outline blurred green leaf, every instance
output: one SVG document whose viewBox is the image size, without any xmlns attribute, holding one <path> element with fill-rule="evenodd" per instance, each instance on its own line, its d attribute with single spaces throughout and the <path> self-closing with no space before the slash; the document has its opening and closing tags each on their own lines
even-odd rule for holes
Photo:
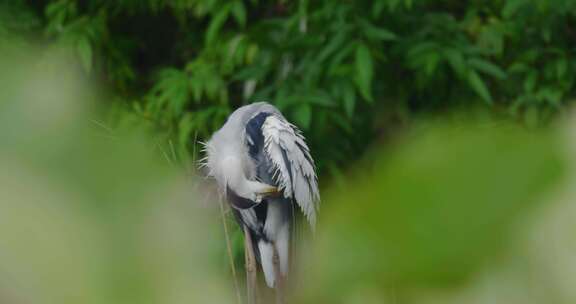
<svg viewBox="0 0 576 304">
<path fill-rule="evenodd" d="M 461 52 L 455 49 L 450 48 L 448 49 L 443 50 L 444 55 L 454 72 L 459 75 L 465 75 L 466 73 L 467 66 L 465 62 L 464 57 Z"/>
<path fill-rule="evenodd" d="M 364 34 L 367 38 L 376 40 L 387 41 L 395 40 L 398 37 L 393 32 L 387 29 L 380 27 L 375 26 L 369 22 L 365 20 L 361 20 L 360 24 L 362 30 Z"/>
<path fill-rule="evenodd" d="M 533 92 L 536 86 L 536 83 L 538 79 L 538 72 L 534 70 L 533 70 L 529 72 L 524 82 L 524 90 L 528 92 Z"/>
<path fill-rule="evenodd" d="M 371 93 L 372 88 L 373 68 L 374 70 L 372 57 L 369 50 L 367 46 L 363 44 L 359 44 L 356 48 L 355 55 L 355 81 L 359 91 L 365 100 L 371 102 L 373 101 L 372 92 Z"/>
<path fill-rule="evenodd" d="M 311 115 L 312 117 L 311 109 L 310 105 L 306 103 L 302 103 L 298 105 L 296 109 L 295 118 L 297 122 L 299 127 L 305 130 L 309 129 L 311 121 Z"/>
<path fill-rule="evenodd" d="M 229 5 L 224 5 L 221 9 L 217 11 L 213 18 L 210 22 L 208 27 L 206 31 L 206 43 L 209 44 L 213 43 L 218 33 L 226 21 L 229 15 L 231 6 Z"/>
<path fill-rule="evenodd" d="M 474 58 L 469 60 L 469 65 L 479 71 L 496 78 L 500 80 L 503 80 L 507 78 L 506 74 L 501 68 L 490 62 L 480 58 Z"/>
<path fill-rule="evenodd" d="M 332 204 L 318 237 L 319 251 L 307 267 L 313 267 L 313 271 L 307 271 L 304 286 L 309 286 L 311 301 L 341 303 L 340 298 L 362 289 L 368 284 L 378 284 L 381 290 L 394 286 L 399 298 L 410 295 L 419 288 L 439 287 L 446 291 L 465 283 L 470 276 L 490 261 L 499 260 L 501 253 L 511 244 L 508 240 L 513 229 L 561 178 L 563 165 L 558 143 L 547 133 L 530 133 L 518 128 L 505 125 L 455 128 L 449 124 L 426 124 L 413 136 L 392 152 L 372 154 L 376 159 L 355 170 L 355 176 L 342 188 L 334 190 L 327 198 Z"/>
<path fill-rule="evenodd" d="M 232 13 L 239 25 L 244 26 L 246 25 L 246 10 L 244 5 L 242 1 L 235 1 L 231 4 L 232 6 L 231 11 Z"/>
<path fill-rule="evenodd" d="M 345 111 L 348 116 L 348 117 L 352 117 L 354 113 L 354 111 L 356 100 L 356 93 L 350 88 L 351 89 L 346 89 L 343 91 L 344 107 Z"/>
<path fill-rule="evenodd" d="M 484 82 L 480 77 L 475 71 L 469 71 L 468 74 L 468 81 L 472 89 L 486 102 L 490 104 L 493 102 L 492 97 L 489 91 Z"/>
<path fill-rule="evenodd" d="M 78 39 L 76 46 L 76 47 L 82 66 L 86 72 L 90 73 L 92 68 L 92 62 L 93 58 L 92 52 L 92 48 L 88 39 L 84 37 Z"/>
<path fill-rule="evenodd" d="M 506 1 L 502 11 L 502 15 L 506 18 L 511 18 L 522 6 L 526 4 L 526 0 L 509 0 L 507 1 Z"/>
</svg>

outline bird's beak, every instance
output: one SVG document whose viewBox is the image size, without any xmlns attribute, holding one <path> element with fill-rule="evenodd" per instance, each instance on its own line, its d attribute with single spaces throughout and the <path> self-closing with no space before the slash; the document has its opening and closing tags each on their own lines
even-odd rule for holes
<svg viewBox="0 0 576 304">
<path fill-rule="evenodd" d="M 282 193 L 277 187 L 271 186 L 266 188 L 262 191 L 258 193 L 263 197 L 277 197 L 281 196 Z"/>
</svg>

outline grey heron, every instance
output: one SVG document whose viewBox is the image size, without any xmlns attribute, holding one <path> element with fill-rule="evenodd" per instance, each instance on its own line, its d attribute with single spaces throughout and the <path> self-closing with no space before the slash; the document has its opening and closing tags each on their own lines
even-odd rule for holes
<svg viewBox="0 0 576 304">
<path fill-rule="evenodd" d="M 246 239 L 245 244 L 246 255 L 256 257 L 262 268 L 267 285 L 273 288 L 286 277 L 289 266 L 290 237 L 294 204 L 300 208 L 310 225 L 314 228 L 320 199 L 315 165 L 304 137 L 298 128 L 286 120 L 279 110 L 270 104 L 263 102 L 258 102 L 238 108 L 230 115 L 225 123 L 211 138 L 205 145 L 206 156 L 204 163 L 208 169 L 208 176 L 215 179 L 219 189 L 229 203 L 237 221 L 244 230 Z"/>
</svg>

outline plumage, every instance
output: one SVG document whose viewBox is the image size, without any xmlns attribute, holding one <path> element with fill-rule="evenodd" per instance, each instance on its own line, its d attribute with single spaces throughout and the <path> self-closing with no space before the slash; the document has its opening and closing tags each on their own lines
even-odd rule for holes
<svg viewBox="0 0 576 304">
<path fill-rule="evenodd" d="M 208 175 L 214 178 L 230 204 L 238 222 L 249 230 L 253 243 L 253 248 L 262 267 L 268 285 L 272 288 L 278 275 L 272 266 L 274 253 L 278 254 L 280 271 L 283 276 L 287 275 L 289 262 L 290 228 L 294 203 L 299 206 L 310 225 L 314 228 L 320 199 L 315 166 L 308 147 L 302 134 L 296 126 L 288 122 L 276 108 L 268 103 L 261 102 L 241 107 L 231 114 L 221 129 L 217 131 L 205 145 L 206 157 L 203 162 L 209 170 Z M 276 189 L 279 195 L 270 195 L 272 189 Z"/>
</svg>

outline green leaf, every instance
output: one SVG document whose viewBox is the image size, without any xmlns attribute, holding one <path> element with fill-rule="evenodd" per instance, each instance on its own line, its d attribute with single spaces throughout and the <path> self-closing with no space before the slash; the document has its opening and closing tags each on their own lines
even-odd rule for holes
<svg viewBox="0 0 576 304">
<path fill-rule="evenodd" d="M 295 118 L 300 128 L 305 130 L 309 128 L 310 127 L 311 117 L 311 108 L 309 104 L 305 103 L 301 103 L 296 110 L 295 114 Z"/>
<path fill-rule="evenodd" d="M 381 159 L 368 163 L 355 177 L 346 179 L 346 187 L 335 190 L 327 200 L 331 202 L 330 208 L 323 216 L 324 232 L 317 261 L 314 266 L 321 279 L 314 278 L 309 284 L 324 280 L 329 282 L 326 294 L 332 296 L 337 285 L 360 289 L 379 278 L 383 282 L 401 282 L 408 288 L 435 288 L 440 290 L 449 286 L 459 286 L 477 275 L 488 257 L 496 258 L 507 252 L 501 245 L 509 240 L 508 234 L 517 230 L 517 221 L 532 213 L 534 207 L 546 205 L 542 195 L 552 190 L 563 178 L 565 162 L 554 139 L 538 132 L 530 132 L 503 124 L 489 127 L 472 123 L 455 128 L 451 122 L 442 125 L 429 124 L 420 132 L 416 132 L 394 151 L 382 150 L 373 154 Z M 350 202 L 360 198 L 366 207 L 351 210 Z M 352 242 L 357 245 L 354 254 L 332 254 L 346 251 Z M 358 281 L 346 279 L 350 273 L 365 273 L 370 275 L 357 275 Z M 356 259 L 353 266 L 346 263 L 352 256 Z M 354 233 L 349 233 L 350 229 L 356 229 Z M 373 256 L 383 257 L 376 260 Z"/>
<path fill-rule="evenodd" d="M 563 59 L 561 59 L 556 62 L 556 76 L 558 79 L 562 79 L 565 76 L 568 69 L 568 64 L 567 60 Z"/>
<path fill-rule="evenodd" d="M 524 83 L 524 90 L 527 92 L 533 92 L 536 86 L 536 83 L 538 79 L 538 73 L 534 70 L 532 70 L 528 75 L 525 80 Z"/>
<path fill-rule="evenodd" d="M 470 70 L 468 74 L 468 82 L 471 87 L 483 100 L 489 104 L 493 103 L 492 97 L 484 82 L 481 78 L 475 71 L 471 70 Z"/>
<path fill-rule="evenodd" d="M 469 60 L 469 65 L 477 70 L 501 80 L 503 80 L 507 78 L 507 74 L 501 68 L 494 64 L 490 62 L 480 58 L 474 58 Z"/>
<path fill-rule="evenodd" d="M 433 52 L 438 52 L 439 46 L 437 42 L 427 41 L 425 42 L 417 43 L 417 44 L 409 49 L 407 55 L 409 57 L 418 57 L 422 55 L 423 54 Z"/>
<path fill-rule="evenodd" d="M 193 117 L 192 113 L 187 113 L 182 116 L 182 117 L 179 122 L 178 127 L 179 132 L 178 133 L 178 143 L 181 145 L 187 145 L 191 139 L 190 135 L 194 129 L 194 126 Z"/>
<path fill-rule="evenodd" d="M 256 44 L 250 44 L 247 49 L 246 54 L 246 58 L 245 58 L 247 63 L 253 63 L 259 51 L 258 45 Z"/>
<path fill-rule="evenodd" d="M 240 26 L 244 27 L 246 23 L 246 10 L 244 5 L 242 1 L 235 1 L 232 5 L 231 11 L 234 17 Z"/>
<path fill-rule="evenodd" d="M 345 132 L 349 135 L 353 135 L 354 133 L 354 128 L 352 127 L 351 120 L 344 118 L 346 117 L 338 112 L 334 112 L 332 113 L 331 113 L 333 117 L 333 122 Z"/>
<path fill-rule="evenodd" d="M 525 0 L 508 0 L 502 10 L 502 16 L 506 18 L 511 18 L 521 7 L 527 3 L 527 1 Z"/>
<path fill-rule="evenodd" d="M 319 62 L 323 61 L 338 50 L 342 48 L 348 38 L 348 35 L 344 32 L 338 32 L 338 33 L 331 37 L 331 38 L 324 48 L 321 51 L 318 56 L 318 60 Z"/>
<path fill-rule="evenodd" d="M 395 40 L 397 38 L 396 34 L 387 29 L 375 26 L 364 20 L 360 21 L 361 28 L 366 37 L 370 39 L 385 41 Z"/>
<path fill-rule="evenodd" d="M 350 119 L 353 115 L 356 101 L 356 94 L 352 88 L 347 87 L 343 92 L 344 109 L 345 109 L 346 114 Z"/>
<path fill-rule="evenodd" d="M 451 49 L 445 49 L 443 52 L 444 56 L 448 62 L 454 72 L 458 75 L 465 75 L 465 74 L 467 67 L 464 60 L 463 54 L 458 50 L 450 48 Z"/>
<path fill-rule="evenodd" d="M 553 87 L 546 87 L 541 89 L 537 92 L 536 96 L 539 100 L 547 102 L 552 105 L 556 106 L 560 106 L 561 104 L 562 97 L 563 93 L 562 90 L 557 89 Z"/>
<path fill-rule="evenodd" d="M 308 103 L 312 105 L 318 105 L 324 107 L 331 107 L 335 106 L 334 100 L 330 95 L 325 92 L 321 91 L 317 91 L 319 92 L 308 94 L 307 99 Z"/>
<path fill-rule="evenodd" d="M 369 28 L 369 29 L 366 33 L 369 37 L 377 40 L 388 41 L 394 40 L 398 38 L 397 37 L 396 34 L 384 28 L 372 27 L 373 28 Z"/>
<path fill-rule="evenodd" d="M 83 68 L 87 73 L 91 72 L 92 64 L 93 57 L 92 48 L 89 41 L 86 37 L 82 37 L 77 41 L 76 48 L 77 52 L 80 59 L 80 62 Z"/>
<path fill-rule="evenodd" d="M 358 90 L 365 100 L 371 102 L 373 101 L 372 92 L 373 66 L 373 62 L 372 57 L 368 48 L 365 44 L 361 44 L 356 48 L 355 57 L 355 80 Z"/>
<path fill-rule="evenodd" d="M 226 5 L 213 16 L 206 32 L 206 42 L 207 44 L 211 44 L 215 39 L 218 33 L 227 19 L 230 11 L 230 6 Z"/>
<path fill-rule="evenodd" d="M 520 62 L 518 62 L 511 64 L 508 68 L 508 73 L 513 74 L 519 73 L 523 73 L 531 69 L 530 68 L 530 67 L 524 63 Z"/>
<path fill-rule="evenodd" d="M 372 11 L 372 16 L 374 19 L 378 18 L 381 14 L 383 10 L 386 3 L 385 1 L 375 1 L 373 2 Z"/>
<path fill-rule="evenodd" d="M 423 60 L 424 70 L 426 74 L 426 75 L 431 76 L 434 74 L 437 69 L 438 65 L 440 61 L 440 56 L 436 53 L 431 52 L 424 55 L 420 58 Z"/>
<path fill-rule="evenodd" d="M 152 91 L 155 97 L 153 100 L 161 107 L 165 106 L 170 109 L 172 114 L 177 115 L 181 113 L 188 101 L 188 78 L 185 72 L 172 68 L 168 68 L 160 71 L 159 79 Z"/>
</svg>

